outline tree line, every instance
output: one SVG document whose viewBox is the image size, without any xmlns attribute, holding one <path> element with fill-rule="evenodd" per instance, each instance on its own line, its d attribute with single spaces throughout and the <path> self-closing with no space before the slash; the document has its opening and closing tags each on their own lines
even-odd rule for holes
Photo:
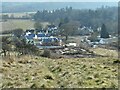
<svg viewBox="0 0 120 90">
<path fill-rule="evenodd" d="M 109 33 L 112 34 L 119 33 L 117 32 L 118 28 L 117 30 L 118 22 L 117 23 L 118 14 L 117 7 L 104 7 L 98 8 L 94 10 L 90 9 L 74 9 L 71 7 L 65 7 L 67 8 L 63 8 L 50 11 L 46 10 L 41 11 L 37 11 L 37 13 L 33 16 L 34 20 L 38 22 L 39 20 L 40 22 L 45 21 L 49 22 L 54 23 L 57 25 L 58 25 L 62 22 L 61 21 L 66 19 L 67 16 L 68 20 L 73 21 L 78 21 L 81 25 L 82 26 L 90 27 L 94 30 L 97 30 L 97 28 L 102 26 L 103 22 L 105 24 L 107 28 Z"/>
</svg>

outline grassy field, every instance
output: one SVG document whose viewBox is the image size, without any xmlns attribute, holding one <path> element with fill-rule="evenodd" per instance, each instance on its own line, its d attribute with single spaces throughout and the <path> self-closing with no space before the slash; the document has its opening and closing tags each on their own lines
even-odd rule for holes
<svg viewBox="0 0 120 90">
<path fill-rule="evenodd" d="M 118 52 L 115 50 L 111 50 L 103 48 L 93 48 L 90 50 L 99 55 L 101 55 L 111 57 L 116 57 L 117 59 L 118 55 Z"/>
<path fill-rule="evenodd" d="M 118 64 L 116 64 L 113 62 L 117 60 L 117 58 L 111 57 L 107 57 L 87 58 L 75 58 L 67 59 L 63 58 L 59 59 L 54 59 L 46 58 L 35 56 L 30 56 L 26 55 L 28 56 L 22 56 L 18 58 L 13 56 L 12 56 L 8 58 L 4 58 L 3 63 L 2 61 L 3 66 L 1 67 L 0 72 L 3 76 L 1 81 L 2 81 L 1 87 L 4 88 L 14 87 L 15 88 L 41 88 L 39 87 L 48 88 L 66 87 L 69 88 L 118 88 Z"/>
<path fill-rule="evenodd" d="M 35 22 L 31 20 L 26 20 L 14 19 L 10 19 L 5 22 L 0 22 L 0 25 L 2 25 L 2 29 L 0 30 L 5 31 L 12 30 L 18 28 L 22 28 L 24 30 L 34 28 L 34 24 Z M 29 16 L 29 14 L 34 14 L 37 12 L 23 12 L 19 13 L 0 13 L 0 18 L 2 15 L 6 15 L 7 14 L 9 16 L 14 15 L 14 17 L 18 17 L 27 16 L 25 15 Z M 45 27 L 48 23 L 49 22 L 42 22 Z"/>
<path fill-rule="evenodd" d="M 106 57 L 86 58 L 87 57 L 81 58 L 69 58 L 54 59 L 46 58 L 38 56 L 27 56 L 29 55 L 19 57 L 13 56 L 3 58 L 2 62 L 0 62 L 0 82 L 1 80 L 0 88 L 25 88 L 56 88 L 60 87 L 71 88 L 118 88 L 118 64 L 114 62 L 118 60 L 118 53 L 116 50 L 112 50 L 101 48 L 91 48 L 90 50 L 97 54 L 97 55 L 108 56 Z M 81 37 L 77 36 L 79 37 L 69 37 L 69 40 L 71 40 L 81 43 L 77 41 L 79 41 L 85 37 Z"/>
<path fill-rule="evenodd" d="M 6 31 L 15 29 L 20 28 L 22 28 L 24 30 L 34 28 L 34 24 L 35 22 L 31 20 L 9 20 L 6 22 L 0 22 L 1 25 L 2 23 L 2 31 Z M 42 23 L 45 27 L 48 23 L 46 22 L 42 22 Z"/>
<path fill-rule="evenodd" d="M 35 14 L 37 12 L 21 12 L 19 13 L 0 13 L 0 16 L 4 15 L 8 15 L 10 17 L 12 15 L 14 15 L 14 17 L 21 17 L 26 15 L 29 16 L 29 14 Z"/>
<path fill-rule="evenodd" d="M 25 30 L 28 29 L 35 27 L 34 26 L 34 21 L 28 20 L 9 20 L 6 22 L 1 22 L 2 24 L 2 29 L 3 31 L 12 30 L 17 28 L 21 28 Z"/>
</svg>

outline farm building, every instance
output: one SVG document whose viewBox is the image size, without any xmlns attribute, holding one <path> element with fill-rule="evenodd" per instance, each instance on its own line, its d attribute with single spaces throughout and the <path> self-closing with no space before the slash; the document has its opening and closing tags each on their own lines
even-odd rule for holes
<svg viewBox="0 0 120 90">
<path fill-rule="evenodd" d="M 26 33 L 28 34 L 24 36 L 26 40 L 27 43 L 34 44 L 33 38 L 35 37 L 35 34 L 30 34 Z"/>
<path fill-rule="evenodd" d="M 58 29 L 58 27 L 54 25 L 48 25 L 47 33 L 48 33 L 54 36 L 57 35 Z"/>
<path fill-rule="evenodd" d="M 118 42 L 118 38 L 117 37 L 105 38 L 99 38 L 98 36 L 98 41 L 92 42 L 91 43 L 88 39 L 87 42 L 89 45 L 93 46 L 96 45 L 94 46 L 99 45 L 107 45 L 113 43 Z"/>
<path fill-rule="evenodd" d="M 100 43 L 101 44 L 108 44 L 116 42 L 118 42 L 118 38 L 117 37 L 114 37 L 110 38 L 106 38 L 108 39 L 100 38 L 99 44 Z"/>
<path fill-rule="evenodd" d="M 48 29 L 53 29 L 54 30 L 58 28 L 54 25 L 48 25 Z"/>
<path fill-rule="evenodd" d="M 79 28 L 79 34 L 82 35 L 89 35 L 94 32 L 93 31 L 91 28 L 90 28 L 83 26 L 85 27 Z"/>
<path fill-rule="evenodd" d="M 62 44 L 62 40 L 56 37 L 50 36 L 50 34 L 42 33 L 35 34 L 30 32 L 27 32 L 24 37 L 25 37 L 27 43 L 33 44 L 37 46 L 61 46 Z"/>
</svg>

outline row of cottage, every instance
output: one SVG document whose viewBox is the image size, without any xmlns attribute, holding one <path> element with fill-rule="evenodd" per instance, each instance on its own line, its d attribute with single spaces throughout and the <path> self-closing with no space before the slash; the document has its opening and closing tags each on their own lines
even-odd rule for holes
<svg viewBox="0 0 120 90">
<path fill-rule="evenodd" d="M 37 46 L 63 46 L 63 42 L 62 39 L 55 37 L 53 37 L 58 35 L 54 35 L 58 32 L 58 27 L 54 25 L 49 25 L 47 30 L 30 29 L 25 31 L 24 35 L 23 35 L 26 40 L 27 43 L 33 44 Z M 97 38 L 100 40 L 97 42 L 92 42 L 86 38 L 85 41 L 86 41 L 91 45 L 98 44 L 96 45 L 101 44 L 105 44 L 110 43 L 111 40 L 111 42 L 116 41 L 116 36 L 115 38 L 111 38 L 107 39 Z M 87 28 L 89 29 L 85 28 L 87 27 L 82 27 L 81 30 L 88 32 L 89 32 L 89 35 L 92 31 L 93 33 L 92 29 Z M 81 32 L 82 35 L 85 35 L 83 34 L 87 35 L 87 33 L 85 33 Z"/>
<path fill-rule="evenodd" d="M 24 34 L 24 38 L 25 38 L 27 43 L 33 44 L 37 46 L 62 46 L 62 39 L 55 37 L 51 35 L 53 33 L 49 33 L 48 30 L 37 30 L 32 29 L 30 30 L 26 30 L 26 32 Z M 52 29 L 49 29 L 49 32 L 51 30 L 52 32 L 56 31 L 56 27 L 55 30 L 53 27 Z"/>
</svg>

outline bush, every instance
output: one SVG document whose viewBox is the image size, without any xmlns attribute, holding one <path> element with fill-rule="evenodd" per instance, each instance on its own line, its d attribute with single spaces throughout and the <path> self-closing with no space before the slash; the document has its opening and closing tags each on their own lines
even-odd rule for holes
<svg viewBox="0 0 120 90">
<path fill-rule="evenodd" d="M 11 41 L 9 36 L 4 36 L 6 37 L 2 37 L 1 43 L 2 47 L 1 49 L 2 49 L 1 55 L 3 52 L 4 56 L 5 56 L 8 54 L 6 53 L 12 50 L 11 45 L 12 45 L 12 41 Z"/>
<path fill-rule="evenodd" d="M 16 37 L 20 38 L 23 33 L 23 29 L 19 28 L 14 30 L 13 29 L 13 33 Z"/>
<path fill-rule="evenodd" d="M 12 30 L 8 30 L 10 31 L 1 31 L 0 34 L 11 34 L 12 32 Z"/>
<path fill-rule="evenodd" d="M 36 46 L 29 44 L 28 45 L 24 39 L 20 40 L 21 39 L 16 39 L 14 42 L 14 43 L 16 47 L 16 52 L 17 50 L 20 54 L 21 52 L 21 55 L 27 55 L 25 54 L 34 55 L 38 55 L 38 57 L 41 53 L 39 49 L 39 48 L 36 47 Z"/>
<path fill-rule="evenodd" d="M 44 49 L 43 55 L 41 56 L 50 58 L 51 56 L 51 51 L 48 49 Z"/>
</svg>

